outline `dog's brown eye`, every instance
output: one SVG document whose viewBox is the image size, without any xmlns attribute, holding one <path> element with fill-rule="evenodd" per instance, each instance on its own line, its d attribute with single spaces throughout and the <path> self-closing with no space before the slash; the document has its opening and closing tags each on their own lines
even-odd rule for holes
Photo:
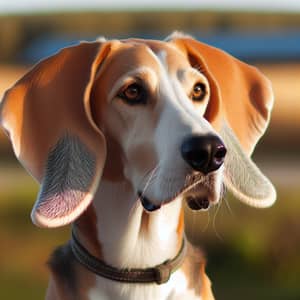
<svg viewBox="0 0 300 300">
<path fill-rule="evenodd" d="M 193 88 L 192 92 L 191 97 L 193 101 L 199 101 L 203 100 L 206 94 L 206 87 L 204 83 L 196 83 Z"/>
<path fill-rule="evenodd" d="M 129 104 L 134 104 L 145 103 L 145 91 L 142 86 L 136 83 L 133 83 L 126 87 L 118 96 L 124 100 Z"/>
</svg>

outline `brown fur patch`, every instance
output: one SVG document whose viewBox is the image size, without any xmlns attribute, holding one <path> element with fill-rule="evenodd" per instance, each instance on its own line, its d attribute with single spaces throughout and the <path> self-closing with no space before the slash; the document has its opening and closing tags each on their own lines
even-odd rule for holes
<svg viewBox="0 0 300 300">
<path fill-rule="evenodd" d="M 75 299 L 77 293 L 76 288 L 78 285 L 78 279 L 75 272 L 75 258 L 68 243 L 65 245 L 57 248 L 53 253 L 50 258 L 48 262 L 48 266 L 49 266 L 52 274 L 52 278 L 49 286 L 47 299 L 61 299 L 70 300 Z"/>
<path fill-rule="evenodd" d="M 210 281 L 205 273 L 205 268 L 206 262 L 203 254 L 201 250 L 188 243 L 187 246 L 187 253 L 186 258 L 183 264 L 181 269 L 185 274 L 188 281 L 188 287 L 195 290 L 196 295 L 200 295 L 202 300 L 213 300 L 214 298 L 212 293 Z"/>
<path fill-rule="evenodd" d="M 177 234 L 177 248 L 179 252 L 180 247 L 181 249 L 182 243 L 182 239 L 184 232 L 184 211 L 182 208 L 180 212 L 177 228 L 176 230 Z"/>
<path fill-rule="evenodd" d="M 200 269 L 201 287 L 201 299 L 206 300 L 214 300 L 213 292 L 212 291 L 210 279 L 208 277 L 205 272 L 205 262 L 204 262 L 200 265 Z"/>
<path fill-rule="evenodd" d="M 95 275 L 90 272 L 85 268 L 78 263 L 75 258 L 68 243 L 67 244 L 56 249 L 52 255 L 48 263 L 51 270 L 52 276 L 49 283 L 46 299 L 49 300 L 89 300 L 88 295 L 89 290 L 95 285 Z"/>
<path fill-rule="evenodd" d="M 149 217 L 150 219 L 149 213 L 148 213 L 144 211 L 143 211 L 141 219 L 140 232 L 142 234 L 146 234 L 148 232 L 149 224 Z"/>
<path fill-rule="evenodd" d="M 74 228 L 80 241 L 87 250 L 94 256 L 98 258 L 102 258 L 102 252 L 101 245 L 98 238 L 97 225 L 97 217 L 92 203 L 81 216 L 76 220 Z"/>
<path fill-rule="evenodd" d="M 107 149 L 107 156 L 105 165 L 103 173 L 103 179 L 104 179 L 115 182 L 116 181 L 120 181 L 124 178 L 123 171 L 124 170 L 122 158 L 122 149 L 119 143 L 110 134 L 106 133 Z"/>
</svg>

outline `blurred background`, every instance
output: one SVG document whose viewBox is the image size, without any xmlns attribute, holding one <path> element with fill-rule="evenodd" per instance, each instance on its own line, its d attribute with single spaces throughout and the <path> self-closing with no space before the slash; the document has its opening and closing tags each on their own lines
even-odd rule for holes
<svg viewBox="0 0 300 300">
<path fill-rule="evenodd" d="M 278 192 L 278 201 L 271 209 L 259 210 L 245 206 L 229 195 L 221 205 L 207 213 L 187 213 L 187 230 L 190 239 L 202 246 L 208 258 L 207 272 L 213 281 L 213 288 L 217 299 L 225 300 L 246 299 L 300 300 L 300 217 L 300 59 L 300 4 L 299 0 L 272 1 L 266 0 L 256 1 L 213 0 L 157 1 L 118 0 L 53 1 L 12 1 L 0 0 L 0 95 L 34 64 L 44 57 L 55 53 L 58 49 L 76 43 L 80 40 L 92 40 L 99 36 L 111 38 L 141 37 L 162 39 L 175 30 L 184 31 L 209 44 L 222 48 L 237 57 L 260 68 L 272 81 L 276 100 L 270 127 L 256 149 L 253 158 L 274 183 Z M 54 247 L 65 242 L 69 235 L 69 228 L 47 230 L 34 227 L 29 217 L 38 189 L 37 183 L 22 169 L 13 154 L 8 140 L 1 131 L 0 140 L 0 299 L 43 299 L 48 278 L 46 263 L 48 257 Z"/>
</svg>

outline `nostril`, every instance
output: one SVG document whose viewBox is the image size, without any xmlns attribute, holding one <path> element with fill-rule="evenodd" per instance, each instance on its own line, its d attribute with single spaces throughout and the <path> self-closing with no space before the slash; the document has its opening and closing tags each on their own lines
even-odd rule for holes
<svg viewBox="0 0 300 300">
<path fill-rule="evenodd" d="M 223 163 L 224 161 L 224 159 L 226 155 L 227 151 L 224 145 L 222 144 L 221 144 L 216 147 L 216 152 L 214 154 L 214 158 L 216 163 Z"/>
<path fill-rule="evenodd" d="M 191 163 L 199 166 L 206 163 L 209 159 L 209 155 L 207 151 L 205 150 L 196 150 L 194 151 L 188 151 L 184 152 L 184 158 Z"/>
</svg>

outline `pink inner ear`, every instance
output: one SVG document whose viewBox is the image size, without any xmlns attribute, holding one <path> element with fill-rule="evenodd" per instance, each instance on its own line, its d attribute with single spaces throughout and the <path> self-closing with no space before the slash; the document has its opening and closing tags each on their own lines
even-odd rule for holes
<svg viewBox="0 0 300 300">
<path fill-rule="evenodd" d="M 32 212 L 32 218 L 34 223 L 40 226 L 53 227 L 64 225 L 71 222 L 80 215 L 89 204 L 92 201 L 94 186 L 98 184 L 97 176 L 96 163 L 96 157 L 77 137 L 66 135 L 60 139 L 56 145 L 49 154 L 45 173 L 38 198 Z"/>
<path fill-rule="evenodd" d="M 53 197 L 43 198 L 44 199 L 39 198 L 36 203 L 32 211 L 31 216 L 32 220 L 34 224 L 40 227 L 58 227 L 69 224 L 79 217 L 85 210 L 89 205 L 93 199 L 92 194 L 80 192 L 80 191 L 69 190 L 60 194 L 53 195 Z"/>
</svg>

